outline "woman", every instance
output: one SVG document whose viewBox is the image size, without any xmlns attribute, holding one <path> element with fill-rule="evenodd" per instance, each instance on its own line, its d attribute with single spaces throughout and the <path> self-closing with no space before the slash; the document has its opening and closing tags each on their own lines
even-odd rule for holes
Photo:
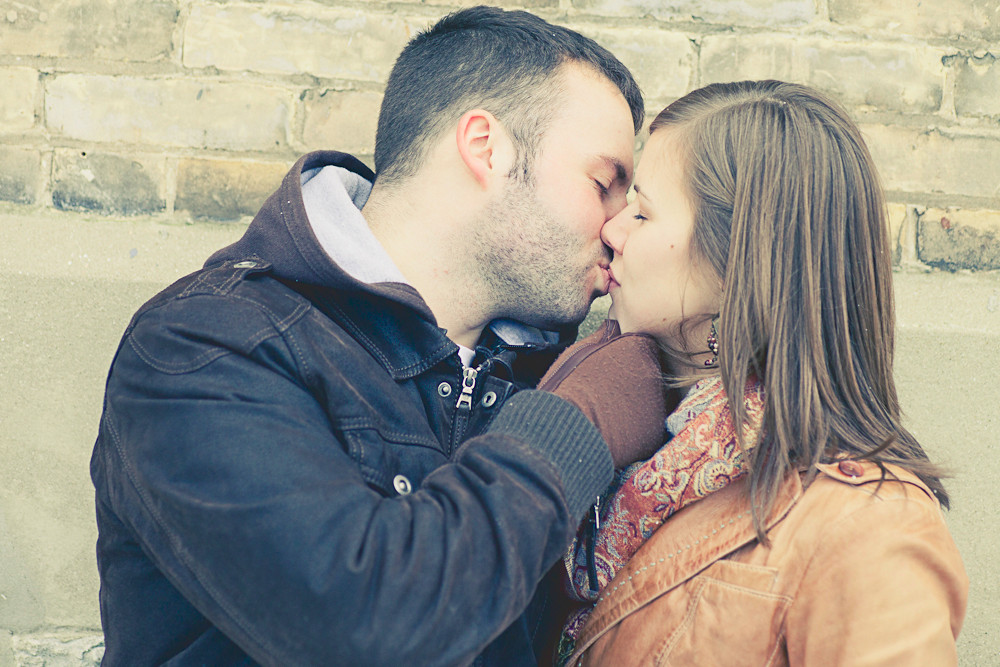
<svg viewBox="0 0 1000 667">
<path fill-rule="evenodd" d="M 939 508 L 949 503 L 937 470 L 901 423 L 892 370 L 894 323 L 890 254 L 884 202 L 874 165 L 857 128 L 838 105 L 807 87 L 771 81 L 710 85 L 674 102 L 657 116 L 635 178 L 636 199 L 603 229 L 604 242 L 613 250 L 612 314 L 622 331 L 650 334 L 664 347 L 667 372 L 686 395 L 667 420 L 669 440 L 652 458 L 622 470 L 609 497 L 602 498 L 566 558 L 571 596 L 580 603 L 565 625 L 560 642 L 559 664 L 653 665 L 955 665 L 955 641 L 964 615 L 968 582 Z"/>
</svg>

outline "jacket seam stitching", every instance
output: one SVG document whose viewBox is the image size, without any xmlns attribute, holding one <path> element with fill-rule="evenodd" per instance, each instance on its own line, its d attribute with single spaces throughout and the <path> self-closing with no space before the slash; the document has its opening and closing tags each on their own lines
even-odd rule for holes
<svg viewBox="0 0 1000 667">
<path fill-rule="evenodd" d="M 284 333 L 312 307 L 307 303 L 299 304 L 286 318 L 279 318 L 274 311 L 254 300 L 227 292 L 224 296 L 240 302 L 248 304 L 260 311 L 268 319 L 268 324 L 247 337 L 244 342 L 249 352 L 271 337 L 280 336 L 284 339 Z M 156 358 L 133 335 L 129 335 L 128 340 L 130 345 L 144 362 L 156 370 L 173 374 L 195 371 L 222 357 L 233 353 L 216 345 L 188 361 L 181 363 L 168 363 Z"/>
<path fill-rule="evenodd" d="M 792 599 L 791 595 L 780 593 L 769 593 L 757 590 L 748 586 L 742 586 L 731 582 L 725 581 L 706 575 L 701 577 L 707 581 L 726 589 L 740 592 L 751 596 L 769 600 L 780 600 L 791 603 Z"/>
<path fill-rule="evenodd" d="M 684 618 L 682 622 L 675 630 L 672 634 L 665 639 L 663 644 L 656 653 L 657 657 L 655 661 L 656 665 L 662 665 L 664 660 L 668 657 L 675 647 L 683 633 L 691 624 L 698 607 L 703 596 L 707 581 L 704 579 L 698 582 L 698 587 L 690 602 Z"/>
<path fill-rule="evenodd" d="M 198 573 L 178 543 L 179 539 L 164 523 L 158 512 L 153 506 L 144 488 L 137 482 L 134 471 L 121 446 L 120 436 L 110 414 L 106 422 L 117 452 L 131 485 L 138 494 L 147 512 L 167 538 L 168 543 L 175 557 L 182 562 L 192 576 L 211 596 L 214 602 L 243 630 L 244 634 L 260 648 L 262 652 L 267 653 L 270 657 L 277 654 L 272 647 L 263 645 L 259 639 L 255 639 L 251 630 L 239 616 L 222 603 L 221 596 L 215 586 L 204 580 Z"/>
<path fill-rule="evenodd" d="M 293 354 L 303 380 L 310 385 L 314 380 L 314 375 L 292 331 L 291 325 L 286 326 L 282 325 L 282 328 L 277 328 L 278 334 L 285 345 Z M 310 391 L 310 395 L 316 400 L 315 395 Z M 292 321 L 291 314 L 288 321 Z M 296 311 L 300 310 L 297 307 Z"/>
<path fill-rule="evenodd" d="M 208 277 L 218 272 L 224 265 L 210 269 L 202 271 L 196 279 L 177 295 L 180 298 L 197 295 L 198 293 L 197 288 L 203 285 L 207 287 L 212 295 L 220 296 L 228 293 L 234 284 L 244 279 L 248 272 L 246 269 L 228 271 L 228 274 L 221 283 L 208 282 Z"/>
<path fill-rule="evenodd" d="M 358 327 L 336 303 L 332 302 L 328 304 L 330 308 L 336 312 L 341 318 L 343 325 L 349 329 L 351 334 L 363 340 L 367 344 L 367 348 L 385 367 L 391 367 L 390 361 L 374 343 L 368 335 Z"/>
<path fill-rule="evenodd" d="M 709 534 L 697 539 L 677 550 L 648 563 L 640 568 L 636 569 L 627 579 L 621 581 L 603 595 L 599 597 L 598 603 L 610 597 L 617 589 L 644 571 L 662 564 L 678 555 L 709 539 Z M 733 527 L 737 520 L 742 519 L 747 513 L 741 512 L 715 528 L 712 529 L 711 535 L 718 534 L 718 531 Z"/>
<path fill-rule="evenodd" d="M 198 274 L 191 283 L 186 286 L 182 291 L 178 293 L 177 298 L 184 298 L 195 293 L 197 289 L 203 284 L 207 284 L 206 277 L 212 270 L 203 271 Z"/>
<path fill-rule="evenodd" d="M 397 366 L 383 353 L 379 347 L 336 303 L 331 302 L 327 305 L 341 318 L 341 325 L 347 329 L 349 334 L 364 341 L 366 349 L 382 363 L 384 367 L 389 369 L 394 373 L 405 374 L 430 366 L 427 357 L 436 355 L 453 343 L 449 340 L 445 340 L 441 346 L 431 354 L 427 355 L 415 362 L 404 366 Z"/>
<path fill-rule="evenodd" d="M 775 659 L 778 655 L 780 647 L 785 643 L 785 620 L 787 617 L 787 609 L 786 612 L 786 616 L 782 620 L 781 630 L 777 634 L 775 644 L 766 662 L 764 667 L 769 667 L 774 664 Z"/>
<path fill-rule="evenodd" d="M 300 303 L 284 318 L 279 317 L 276 312 L 258 300 L 230 292 L 220 295 L 247 304 L 262 312 L 269 321 L 271 327 L 280 332 L 282 332 L 304 316 L 312 307 L 309 303 Z"/>
<path fill-rule="evenodd" d="M 381 427 L 381 422 L 375 419 L 364 417 L 350 418 L 351 422 L 357 420 L 365 422 L 357 425 L 342 425 L 344 422 L 333 422 L 334 428 L 345 432 L 368 430 L 374 431 L 379 435 L 392 443 L 426 447 L 432 449 L 439 450 L 440 443 L 436 440 L 413 437 L 406 432 L 389 430 Z"/>
<path fill-rule="evenodd" d="M 215 360 L 230 353 L 216 347 L 209 349 L 190 360 L 185 362 L 172 364 L 164 362 L 152 356 L 132 334 L 127 341 L 142 361 L 155 370 L 171 374 L 190 372 L 201 368 Z"/>
</svg>

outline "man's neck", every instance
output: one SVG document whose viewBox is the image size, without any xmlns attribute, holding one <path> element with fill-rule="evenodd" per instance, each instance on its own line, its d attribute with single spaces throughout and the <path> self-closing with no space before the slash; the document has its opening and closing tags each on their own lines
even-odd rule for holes
<svg viewBox="0 0 1000 667">
<path fill-rule="evenodd" d="M 457 344 L 474 348 L 485 326 L 491 318 L 484 306 L 483 289 L 479 286 L 470 258 L 462 251 L 465 246 L 460 223 L 447 218 L 446 207 L 429 200 L 427 193 L 417 190 L 403 196 L 387 196 L 376 188 L 363 209 L 363 213 L 374 235 L 406 279 L 419 293 L 434 315 L 439 326 L 447 330 L 448 337 Z M 424 211 L 434 211 L 434 215 L 426 215 Z"/>
</svg>

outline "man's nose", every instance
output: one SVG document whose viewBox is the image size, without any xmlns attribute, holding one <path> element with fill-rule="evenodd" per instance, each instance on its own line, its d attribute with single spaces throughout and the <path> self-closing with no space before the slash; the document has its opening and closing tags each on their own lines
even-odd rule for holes
<svg viewBox="0 0 1000 667">
<path fill-rule="evenodd" d="M 622 192 L 613 195 L 608 198 L 605 210 L 606 212 L 606 222 L 614 218 L 622 212 L 628 205 L 626 194 Z"/>
</svg>

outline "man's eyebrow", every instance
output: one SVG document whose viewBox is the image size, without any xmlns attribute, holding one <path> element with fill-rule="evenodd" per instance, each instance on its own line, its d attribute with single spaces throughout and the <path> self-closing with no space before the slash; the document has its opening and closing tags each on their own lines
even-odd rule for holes
<svg viewBox="0 0 1000 667">
<path fill-rule="evenodd" d="M 629 174 L 622 161 L 616 158 L 606 156 L 602 156 L 601 160 L 611 169 L 615 172 L 615 180 L 625 183 L 628 183 L 629 179 Z"/>
</svg>

